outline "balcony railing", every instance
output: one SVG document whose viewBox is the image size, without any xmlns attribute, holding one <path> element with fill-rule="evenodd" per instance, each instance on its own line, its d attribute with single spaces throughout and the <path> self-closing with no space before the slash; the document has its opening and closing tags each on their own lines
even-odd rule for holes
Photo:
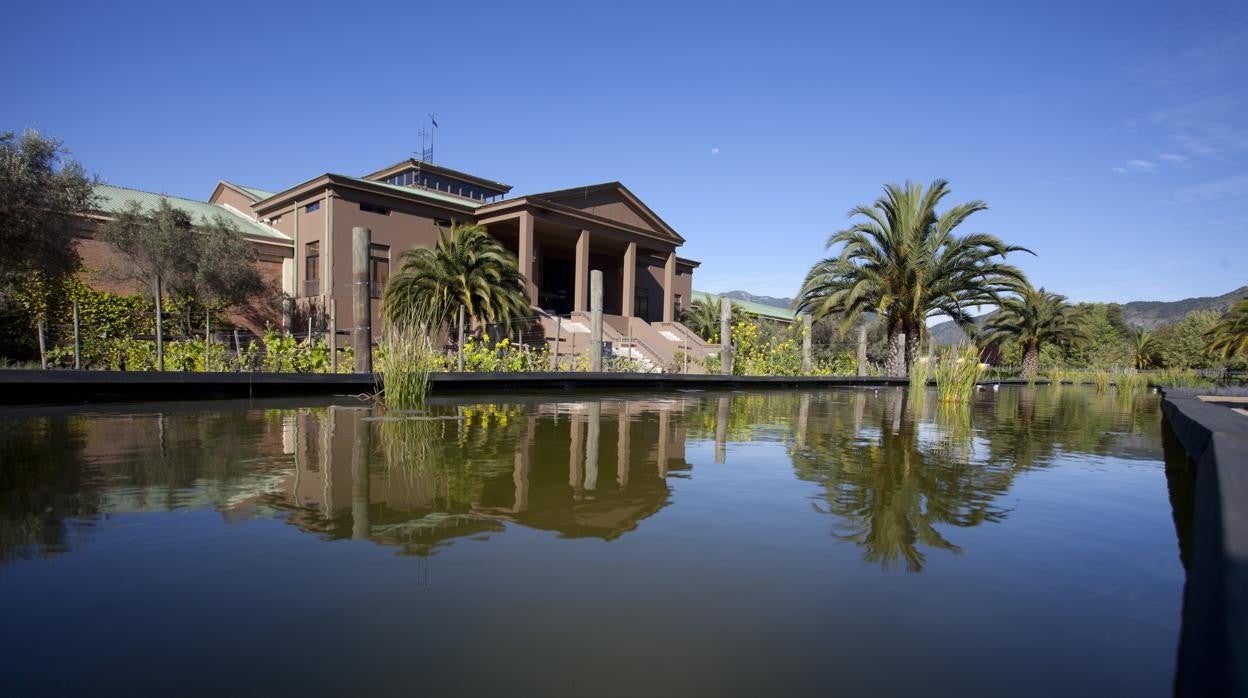
<svg viewBox="0 0 1248 698">
<path fill-rule="evenodd" d="M 302 296 L 307 297 L 320 295 L 321 291 L 321 285 L 319 279 L 308 279 L 303 282 Z"/>
</svg>

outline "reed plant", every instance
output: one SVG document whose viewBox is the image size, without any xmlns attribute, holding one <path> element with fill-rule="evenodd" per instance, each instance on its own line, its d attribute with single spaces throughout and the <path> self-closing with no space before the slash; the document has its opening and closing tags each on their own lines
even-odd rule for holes
<svg viewBox="0 0 1248 698">
<path fill-rule="evenodd" d="M 385 331 L 382 350 L 379 354 L 381 384 L 379 392 L 385 405 L 392 409 L 413 409 L 423 404 L 428 393 L 433 351 L 428 333 L 422 330 L 423 325 L 419 323 L 388 323 Z"/>
<path fill-rule="evenodd" d="M 1108 371 L 1102 370 L 1098 370 L 1092 373 L 1092 380 L 1096 387 L 1098 393 L 1108 393 L 1111 382 L 1111 375 Z"/>
<path fill-rule="evenodd" d="M 982 370 L 979 360 L 979 350 L 972 344 L 961 349 L 950 347 L 946 349 L 934 370 L 934 374 L 939 398 L 942 403 L 969 403 Z"/>
<path fill-rule="evenodd" d="M 915 361 L 909 370 L 909 390 L 911 395 L 916 397 L 926 392 L 932 360 L 930 356 L 928 357 L 922 357 Z"/>
</svg>

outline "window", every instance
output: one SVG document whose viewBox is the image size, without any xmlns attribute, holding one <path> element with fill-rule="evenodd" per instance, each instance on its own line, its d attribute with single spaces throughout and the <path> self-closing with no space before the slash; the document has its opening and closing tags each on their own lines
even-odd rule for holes
<svg viewBox="0 0 1248 698">
<path fill-rule="evenodd" d="M 360 210 L 363 212 L 373 213 L 381 215 L 390 215 L 391 210 L 387 207 L 366 203 L 360 203 Z"/>
<path fill-rule="evenodd" d="M 433 221 L 436 227 L 441 228 L 450 228 L 452 225 L 452 221 L 448 219 L 435 218 Z"/>
<path fill-rule="evenodd" d="M 683 300 L 681 294 L 674 294 L 673 307 L 673 318 L 678 322 L 683 310 Z"/>
<path fill-rule="evenodd" d="M 317 201 L 309 204 L 305 206 L 305 213 L 310 213 L 319 210 L 321 206 L 321 202 Z"/>
<path fill-rule="evenodd" d="M 304 296 L 314 296 L 320 294 L 320 282 L 319 241 L 311 242 L 305 244 L 305 267 Z"/>
<path fill-rule="evenodd" d="M 635 292 L 634 307 L 635 316 L 643 320 L 649 320 L 649 298 L 648 289 L 644 288 L 637 288 Z"/>
<path fill-rule="evenodd" d="M 388 245 L 372 244 L 370 248 L 370 297 L 375 298 L 380 298 L 388 279 L 389 271 L 390 249 Z"/>
</svg>

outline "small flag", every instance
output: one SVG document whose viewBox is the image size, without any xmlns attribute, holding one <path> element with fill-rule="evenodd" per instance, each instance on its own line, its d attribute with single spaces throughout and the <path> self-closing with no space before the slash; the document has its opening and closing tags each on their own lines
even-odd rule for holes
<svg viewBox="0 0 1248 698">
<path fill-rule="evenodd" d="M 438 122 L 437 124 L 436 120 L 432 114 L 430 114 L 430 116 L 431 122 L 434 128 L 438 128 Z"/>
</svg>

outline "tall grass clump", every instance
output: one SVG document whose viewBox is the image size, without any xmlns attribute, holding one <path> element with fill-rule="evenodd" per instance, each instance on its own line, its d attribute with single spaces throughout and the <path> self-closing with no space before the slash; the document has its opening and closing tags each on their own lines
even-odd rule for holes
<svg viewBox="0 0 1248 698">
<path fill-rule="evenodd" d="M 925 393 L 929 377 L 930 368 L 932 361 L 930 357 L 923 357 L 916 360 L 909 370 L 909 390 L 911 395 L 917 397 Z"/>
<path fill-rule="evenodd" d="M 1111 376 L 1109 372 L 1104 370 L 1098 370 L 1093 373 L 1092 378 L 1098 393 L 1104 393 L 1108 392 L 1111 382 Z"/>
<path fill-rule="evenodd" d="M 381 377 L 381 395 L 385 406 L 394 409 L 412 409 L 423 404 L 428 393 L 430 372 L 433 365 L 431 343 L 427 332 L 422 331 L 423 324 L 415 323 L 387 324 L 384 336 L 384 344 L 378 358 Z"/>
<path fill-rule="evenodd" d="M 950 347 L 946 349 L 935 369 L 934 374 L 939 398 L 942 403 L 969 403 L 982 370 L 979 361 L 979 350 L 972 344 L 961 349 Z"/>
</svg>

